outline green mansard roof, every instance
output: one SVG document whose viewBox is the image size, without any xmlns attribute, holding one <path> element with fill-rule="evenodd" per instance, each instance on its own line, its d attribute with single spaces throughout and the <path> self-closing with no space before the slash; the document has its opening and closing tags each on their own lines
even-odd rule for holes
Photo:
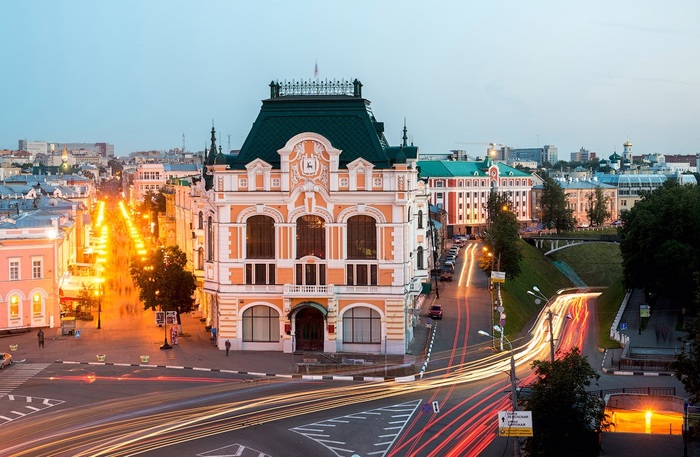
<svg viewBox="0 0 700 457">
<path fill-rule="evenodd" d="M 484 177 L 488 175 L 488 169 L 491 164 L 487 161 L 418 161 L 417 164 L 420 170 L 420 177 L 429 178 L 470 177 Z M 494 162 L 498 168 L 500 177 L 528 177 L 532 175 L 517 169 L 500 162 Z"/>
<path fill-rule="evenodd" d="M 225 157 L 230 169 L 243 169 L 246 164 L 259 158 L 278 169 L 280 161 L 278 151 L 295 135 L 306 132 L 317 133 L 327 138 L 335 148 L 340 149 L 340 168 L 360 157 L 372 163 L 378 168 L 390 168 L 393 163 L 417 158 L 417 147 L 405 145 L 390 147 L 384 135 L 384 124 L 376 120 L 370 108 L 370 102 L 361 96 L 361 83 L 356 80 L 351 83 L 345 82 L 271 83 L 271 98 L 262 101 L 262 108 L 238 155 Z"/>
</svg>

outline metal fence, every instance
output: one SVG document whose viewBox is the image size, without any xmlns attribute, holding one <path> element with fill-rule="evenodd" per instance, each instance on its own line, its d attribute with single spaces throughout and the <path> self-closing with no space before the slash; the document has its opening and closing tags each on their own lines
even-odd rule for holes
<svg viewBox="0 0 700 457">
<path fill-rule="evenodd" d="M 661 396 L 665 395 L 670 396 L 675 396 L 676 392 L 676 387 L 625 387 L 627 388 L 612 389 L 608 389 L 596 391 L 590 391 L 587 393 L 604 399 L 606 395 L 619 394 L 637 394 Z"/>
</svg>

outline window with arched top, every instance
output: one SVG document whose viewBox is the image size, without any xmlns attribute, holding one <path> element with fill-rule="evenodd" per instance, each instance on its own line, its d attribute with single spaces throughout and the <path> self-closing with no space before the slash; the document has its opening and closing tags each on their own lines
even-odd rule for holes
<svg viewBox="0 0 700 457">
<path fill-rule="evenodd" d="M 418 212 L 418 228 L 420 229 L 424 228 L 423 223 L 423 212 L 424 211 L 420 210 Z"/>
<path fill-rule="evenodd" d="M 275 225 L 274 221 L 271 217 L 263 215 L 256 215 L 247 219 L 246 224 L 246 258 L 251 259 L 271 259 L 275 258 L 275 247 L 276 243 L 275 234 Z"/>
<path fill-rule="evenodd" d="M 417 249 L 416 254 L 417 258 L 416 259 L 416 263 L 417 269 L 421 270 L 425 269 L 424 260 L 424 248 L 420 245 Z"/>
<path fill-rule="evenodd" d="M 325 260 L 326 237 L 325 228 L 325 222 L 321 217 L 313 215 L 305 215 L 296 220 L 296 259 L 308 256 L 314 256 Z"/>
<path fill-rule="evenodd" d="M 362 344 L 381 343 L 381 315 L 375 310 L 368 307 L 361 306 L 352 308 L 345 312 L 342 317 L 343 331 L 343 343 L 357 343 Z"/>
<path fill-rule="evenodd" d="M 197 252 L 197 269 L 202 270 L 204 269 L 204 248 L 200 247 Z"/>
<path fill-rule="evenodd" d="M 207 261 L 214 261 L 214 228 L 213 219 L 210 215 L 207 219 Z"/>
<path fill-rule="evenodd" d="M 247 219 L 246 224 L 246 249 L 245 280 L 246 284 L 275 284 L 276 273 L 275 250 L 276 243 L 275 228 L 275 223 L 273 218 L 263 215 L 256 215 Z"/>
<path fill-rule="evenodd" d="M 200 211 L 198 217 L 198 229 L 203 229 L 204 224 L 204 220 L 203 213 L 204 212 Z"/>
<path fill-rule="evenodd" d="M 273 308 L 266 306 L 254 306 L 245 310 L 242 315 L 242 319 L 243 341 L 250 342 L 275 342 L 279 341 L 279 312 Z"/>
<path fill-rule="evenodd" d="M 376 285 L 378 268 L 377 257 L 377 236 L 376 221 L 373 217 L 364 215 L 357 215 L 349 218 L 347 224 L 347 231 L 346 246 L 347 250 L 346 271 L 346 283 L 349 285 Z"/>
</svg>

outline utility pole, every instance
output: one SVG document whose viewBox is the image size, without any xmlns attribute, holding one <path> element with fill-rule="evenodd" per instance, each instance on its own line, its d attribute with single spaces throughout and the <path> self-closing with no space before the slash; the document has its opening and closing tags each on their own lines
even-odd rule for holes
<svg viewBox="0 0 700 457">
<path fill-rule="evenodd" d="M 553 313 L 552 313 L 551 309 L 547 311 L 549 325 L 550 343 L 550 347 L 551 363 L 553 364 L 555 360 L 555 348 L 554 344 L 553 325 L 552 321 L 553 317 Z"/>
</svg>

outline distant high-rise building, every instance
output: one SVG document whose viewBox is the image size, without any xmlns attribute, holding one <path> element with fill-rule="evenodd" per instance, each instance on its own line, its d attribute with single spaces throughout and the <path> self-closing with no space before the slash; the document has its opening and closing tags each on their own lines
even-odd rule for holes
<svg viewBox="0 0 700 457">
<path fill-rule="evenodd" d="M 540 148 L 502 148 L 503 155 L 506 156 L 505 160 L 509 162 L 519 161 L 521 162 L 525 161 L 536 162 L 538 166 L 542 166 L 546 161 L 554 165 L 558 160 L 558 149 L 552 145 L 545 145 Z"/>
<path fill-rule="evenodd" d="M 114 157 L 114 145 L 105 142 L 93 143 L 67 143 L 40 141 L 29 141 L 22 139 L 18 142 L 19 150 L 30 152 L 32 158 L 39 154 L 47 154 L 51 152 L 58 151 L 66 149 L 70 152 L 77 151 L 85 151 L 106 158 Z"/>
<path fill-rule="evenodd" d="M 582 147 L 581 147 L 579 151 L 570 153 L 570 160 L 573 162 L 587 162 L 596 158 L 598 153 L 592 152 Z"/>
</svg>

